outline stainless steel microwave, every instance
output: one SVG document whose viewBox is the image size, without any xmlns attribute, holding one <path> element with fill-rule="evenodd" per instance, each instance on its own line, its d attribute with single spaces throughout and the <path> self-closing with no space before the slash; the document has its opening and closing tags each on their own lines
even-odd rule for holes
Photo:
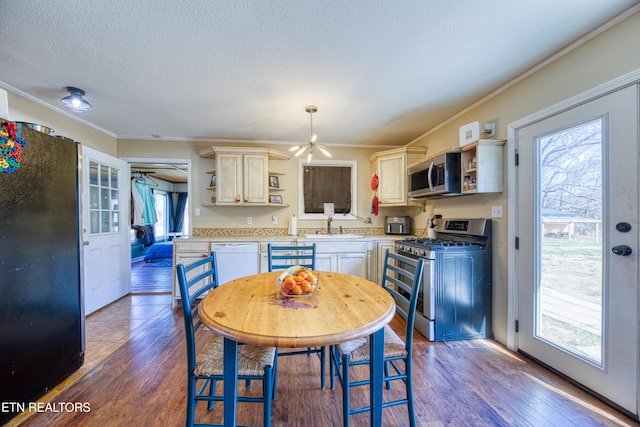
<svg viewBox="0 0 640 427">
<path fill-rule="evenodd" d="M 461 153 L 459 152 L 445 152 L 412 166 L 408 168 L 409 186 L 408 196 L 414 198 L 424 198 L 434 196 L 438 196 L 458 194 L 461 192 Z"/>
</svg>

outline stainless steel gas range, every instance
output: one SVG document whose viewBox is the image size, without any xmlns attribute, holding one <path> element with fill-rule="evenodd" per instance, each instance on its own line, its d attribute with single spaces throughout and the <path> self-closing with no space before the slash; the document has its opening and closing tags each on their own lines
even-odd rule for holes
<svg viewBox="0 0 640 427">
<path fill-rule="evenodd" d="M 492 280 L 491 219 L 438 219 L 433 222 L 435 234 L 430 233 L 433 238 L 409 238 L 395 241 L 394 248 L 396 252 L 413 258 L 421 258 L 425 259 L 421 293 L 423 297 L 419 299 L 415 323 L 418 330 L 430 341 L 443 341 L 482 338 L 490 337 L 492 333 L 491 321 L 492 317 Z"/>
</svg>

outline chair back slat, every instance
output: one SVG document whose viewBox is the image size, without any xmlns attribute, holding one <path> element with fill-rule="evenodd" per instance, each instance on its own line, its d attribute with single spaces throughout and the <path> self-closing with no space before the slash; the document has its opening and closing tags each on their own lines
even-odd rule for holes
<svg viewBox="0 0 640 427">
<path fill-rule="evenodd" d="M 215 252 L 211 252 L 210 256 L 187 265 L 181 264 L 176 265 L 176 271 L 179 287 L 185 328 L 188 362 L 188 366 L 190 373 L 195 367 L 196 356 L 195 341 L 195 333 L 201 325 L 201 323 L 198 313 L 198 305 L 197 300 L 209 291 L 218 287 L 218 278 L 216 256 Z"/>
<path fill-rule="evenodd" d="M 293 265 L 299 265 L 314 270 L 316 263 L 316 244 L 308 245 L 274 245 L 270 243 L 268 245 L 268 260 L 269 272 L 273 271 L 285 269 Z"/>
<path fill-rule="evenodd" d="M 411 352 L 413 337 L 413 332 L 418 299 L 422 282 L 422 277 L 424 266 L 424 259 L 415 259 L 394 253 L 387 249 L 385 255 L 383 274 L 382 287 L 392 295 L 396 301 L 396 311 L 405 319 L 406 323 L 405 345 L 408 352 Z"/>
</svg>

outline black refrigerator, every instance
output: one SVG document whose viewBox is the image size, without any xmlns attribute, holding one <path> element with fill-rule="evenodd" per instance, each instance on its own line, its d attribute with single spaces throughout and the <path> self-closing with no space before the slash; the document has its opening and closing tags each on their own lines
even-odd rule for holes
<svg viewBox="0 0 640 427">
<path fill-rule="evenodd" d="M 0 424 L 11 418 L 78 369 L 84 361 L 84 323 L 81 267 L 80 146 L 71 139 L 53 136 L 0 119 L 0 230 L 0 402 L 4 405 L 0 415 Z"/>
</svg>

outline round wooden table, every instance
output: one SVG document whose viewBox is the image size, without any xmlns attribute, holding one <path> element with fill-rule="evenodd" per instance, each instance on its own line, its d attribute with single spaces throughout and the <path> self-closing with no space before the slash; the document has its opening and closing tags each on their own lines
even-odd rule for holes
<svg viewBox="0 0 640 427">
<path fill-rule="evenodd" d="M 383 327 L 390 322 L 395 313 L 395 302 L 389 293 L 376 283 L 353 275 L 320 271 L 318 288 L 312 297 L 285 297 L 280 294 L 277 285 L 278 272 L 262 273 L 244 277 L 228 282 L 211 291 L 201 302 L 199 312 L 202 322 L 215 332 L 225 337 L 224 426 L 236 426 L 237 374 L 237 343 L 286 348 L 303 348 L 336 344 L 370 335 L 371 363 L 371 426 L 380 426 L 382 417 L 383 343 L 384 338 Z"/>
</svg>

